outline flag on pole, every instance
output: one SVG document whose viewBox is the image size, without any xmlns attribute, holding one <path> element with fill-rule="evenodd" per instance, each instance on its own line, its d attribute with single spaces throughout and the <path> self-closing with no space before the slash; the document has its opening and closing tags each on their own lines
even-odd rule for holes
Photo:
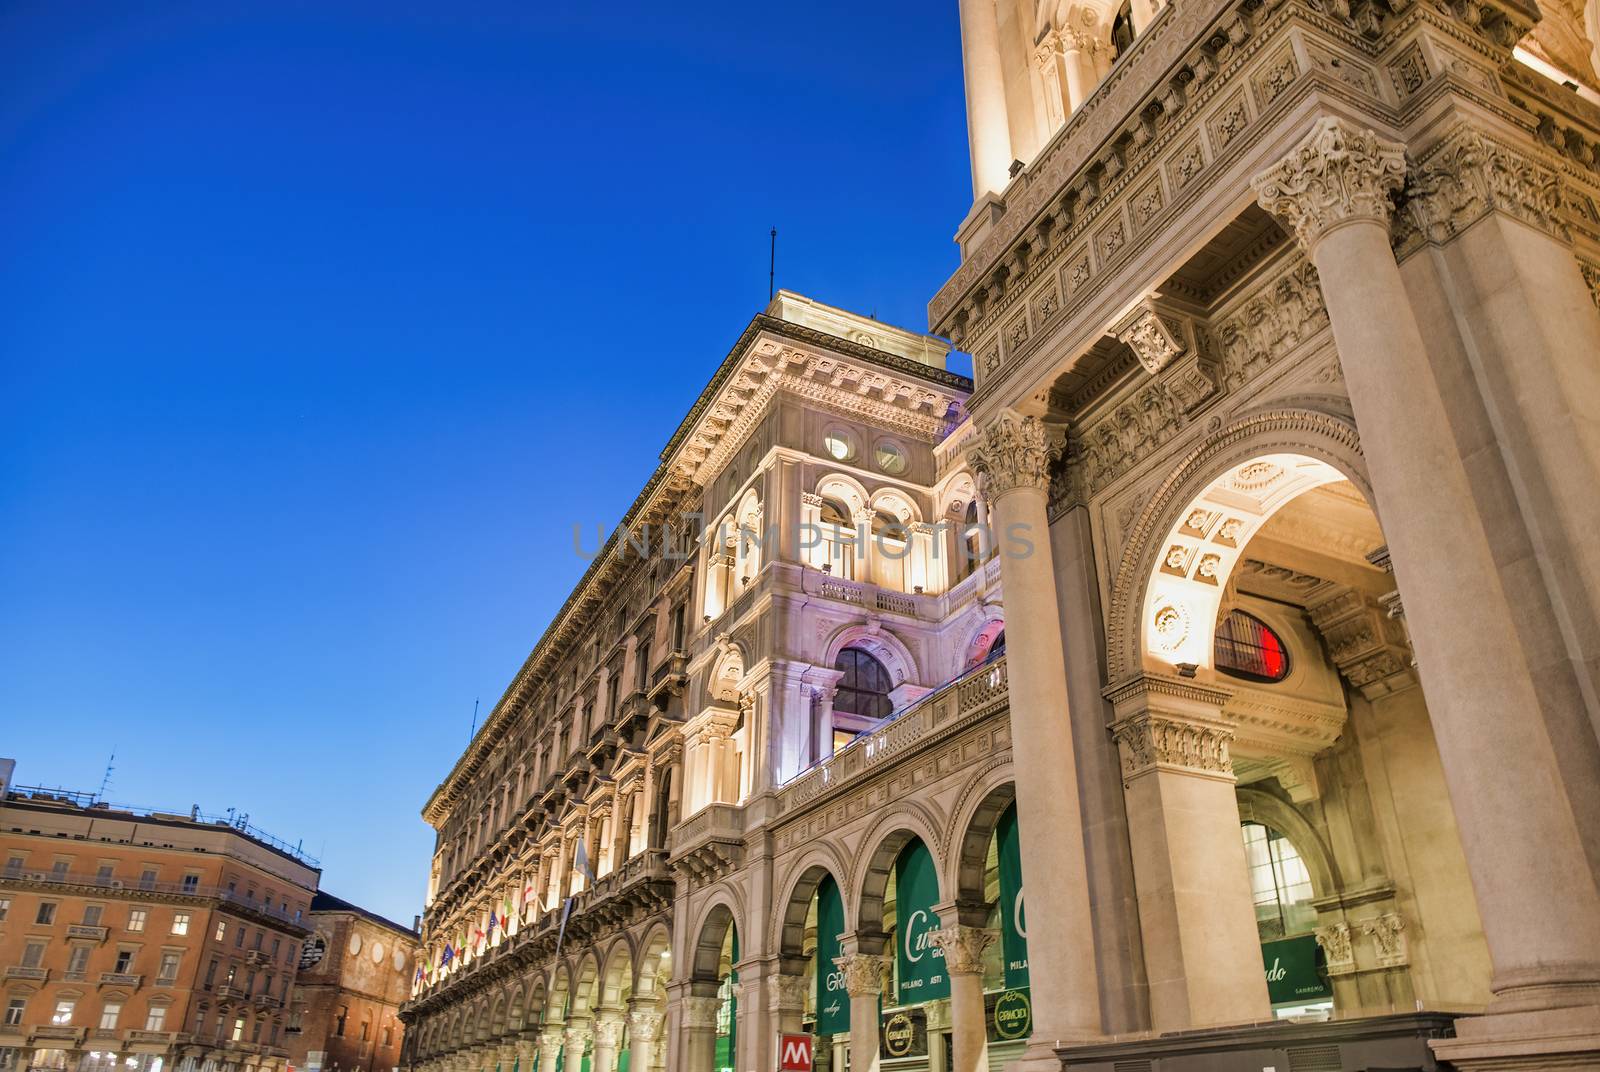
<svg viewBox="0 0 1600 1072">
<path fill-rule="evenodd" d="M 574 862 L 574 868 L 584 875 L 590 888 L 596 883 L 595 875 L 589 863 L 584 840 L 579 840 L 576 847 Z"/>
<path fill-rule="evenodd" d="M 573 899 L 569 896 L 564 903 L 558 933 L 558 939 L 556 947 L 556 956 L 559 957 L 560 952 L 564 938 L 565 931 L 573 903 Z"/>
</svg>

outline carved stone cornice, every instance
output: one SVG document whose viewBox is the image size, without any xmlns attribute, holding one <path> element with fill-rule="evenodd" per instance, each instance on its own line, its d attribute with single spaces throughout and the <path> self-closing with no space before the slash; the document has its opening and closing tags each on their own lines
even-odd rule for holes
<svg viewBox="0 0 1600 1072">
<path fill-rule="evenodd" d="M 851 997 L 881 994 L 884 972 L 888 962 L 884 956 L 876 954 L 854 953 L 835 958 L 834 963 L 843 973 L 846 992 Z"/>
<path fill-rule="evenodd" d="M 1403 186 L 1407 170 L 1402 146 L 1379 138 L 1376 133 L 1335 117 L 1322 117 L 1315 121 L 1311 133 L 1281 161 L 1251 181 L 1261 207 L 1286 222 L 1308 254 L 1334 228 L 1353 222 L 1374 222 L 1387 228 L 1391 206 L 1390 194 Z"/>
<path fill-rule="evenodd" d="M 929 941 L 943 952 L 947 972 L 952 975 L 982 974 L 984 969 L 983 954 L 998 938 L 997 934 L 986 928 L 957 924 L 933 929 L 928 932 Z"/>
<path fill-rule="evenodd" d="M 1121 757 L 1125 782 L 1156 771 L 1187 773 L 1232 781 L 1234 777 L 1230 748 L 1236 731 L 1222 715 L 1222 707 L 1231 694 L 1225 688 L 1151 674 L 1142 674 L 1129 681 L 1106 688 L 1105 695 L 1113 705 L 1115 719 L 1110 728 Z"/>
<path fill-rule="evenodd" d="M 1341 587 L 1332 590 L 1328 598 L 1307 607 L 1308 616 L 1323 638 L 1335 667 L 1370 699 L 1416 685 L 1408 641 L 1403 624 L 1392 615 L 1380 600 L 1353 588 Z"/>
<path fill-rule="evenodd" d="M 1404 206 L 1417 239 L 1404 253 L 1425 243 L 1443 244 L 1486 215 L 1497 211 L 1565 242 L 1571 240 L 1570 230 L 1562 218 L 1563 188 L 1561 176 L 1525 151 L 1519 152 L 1463 122 L 1425 152 L 1411 170 L 1404 188 Z"/>
<path fill-rule="evenodd" d="M 967 448 L 971 465 L 984 480 L 991 501 L 1015 490 L 1031 488 L 1043 492 L 1049 488 L 1049 466 L 1063 448 L 1058 438 L 1047 433 L 1044 423 L 1035 416 L 1024 416 L 1008 408 L 981 427 L 976 441 Z"/>
</svg>

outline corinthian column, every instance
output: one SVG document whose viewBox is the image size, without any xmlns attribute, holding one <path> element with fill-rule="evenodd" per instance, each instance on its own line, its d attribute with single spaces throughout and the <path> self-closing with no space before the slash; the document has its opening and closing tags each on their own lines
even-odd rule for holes
<svg viewBox="0 0 1600 1072">
<path fill-rule="evenodd" d="M 1506 1060 L 1539 1051 L 1573 1056 L 1600 1054 L 1600 901 L 1540 710 L 1541 703 L 1496 565 L 1489 522 L 1478 510 L 1455 441 L 1441 385 L 1388 243 L 1389 198 L 1406 173 L 1401 147 L 1340 120 L 1323 117 L 1301 144 L 1254 183 L 1261 205 L 1287 222 L 1316 265 L 1418 660 L 1418 665 L 1494 968 L 1490 1017 L 1458 1024 L 1458 1038 L 1436 1048 L 1460 1067 L 1472 1067 L 1473 1058 Z"/>
<path fill-rule="evenodd" d="M 849 1066 L 852 1072 L 877 1072 L 880 1058 L 879 1023 L 879 1001 L 886 961 L 881 954 L 851 953 L 835 959 L 834 964 L 843 972 L 846 991 L 849 997 L 851 1013 L 850 1021 Z"/>
<path fill-rule="evenodd" d="M 715 1056 L 716 1018 L 720 1002 L 716 995 L 688 995 L 681 999 L 681 1024 L 683 1035 L 681 1046 L 685 1069 L 711 1069 Z"/>
<path fill-rule="evenodd" d="M 562 1051 L 564 1039 L 564 1026 L 558 1023 L 545 1026 L 538 1036 L 539 1055 L 538 1072 L 555 1072 Z"/>
<path fill-rule="evenodd" d="M 654 1067 L 661 1031 L 665 1018 L 663 1013 L 654 1005 L 642 1005 L 635 1003 L 628 1012 L 629 1068 L 638 1072 L 650 1072 Z"/>
<path fill-rule="evenodd" d="M 563 1069 L 581 1070 L 581 1064 L 592 1035 L 592 1026 L 588 1020 L 572 1020 L 567 1023 L 563 1033 Z"/>
<path fill-rule="evenodd" d="M 591 1060 L 591 1072 L 615 1072 L 624 1025 L 623 1013 L 616 1009 L 604 1009 L 597 1012 L 593 1028 L 593 1050 Z"/>
<path fill-rule="evenodd" d="M 953 1038 L 953 1066 L 949 1072 L 986 1072 L 988 1066 L 983 979 L 983 953 L 998 938 L 995 933 L 983 927 L 956 924 L 935 929 L 929 933 L 930 940 L 942 951 L 950 984 L 950 1013 Z"/>
<path fill-rule="evenodd" d="M 1023 866 L 1029 918 L 1029 954 L 1034 1030 L 1025 1059 L 1055 1062 L 1054 1045 L 1098 1037 L 1101 1026 L 1076 760 L 1068 717 L 1067 682 L 1047 514 L 1048 465 L 1051 455 L 1043 425 L 1038 419 L 1008 409 L 985 425 L 971 457 L 991 506 L 1005 605 L 1011 731 Z"/>
</svg>

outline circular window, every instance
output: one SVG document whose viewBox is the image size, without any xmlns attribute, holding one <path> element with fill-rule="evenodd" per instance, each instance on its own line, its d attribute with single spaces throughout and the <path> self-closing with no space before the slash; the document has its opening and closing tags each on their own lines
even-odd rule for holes
<svg viewBox="0 0 1600 1072">
<path fill-rule="evenodd" d="M 891 474 L 900 474 L 907 468 L 907 460 L 904 451 L 896 444 L 887 440 L 881 440 L 876 444 L 875 451 L 876 464 L 881 471 Z"/>
<path fill-rule="evenodd" d="M 359 933 L 352 933 L 349 939 L 347 947 L 349 954 L 353 956 L 360 953 L 362 946 L 362 940 Z"/>
<path fill-rule="evenodd" d="M 854 443 L 850 436 L 844 430 L 835 428 L 827 431 L 824 436 L 823 445 L 828 455 L 838 461 L 847 461 L 854 457 L 855 453 Z"/>
<path fill-rule="evenodd" d="M 381 942 L 375 942 L 371 944 L 370 954 L 374 964 L 382 964 L 384 953 L 384 948 Z"/>
<path fill-rule="evenodd" d="M 1216 667 L 1224 673 L 1245 680 L 1260 683 L 1275 683 L 1283 681 L 1288 675 L 1290 667 L 1287 646 L 1279 635 L 1262 621 L 1242 611 L 1233 610 L 1217 626 L 1214 655 Z"/>
</svg>

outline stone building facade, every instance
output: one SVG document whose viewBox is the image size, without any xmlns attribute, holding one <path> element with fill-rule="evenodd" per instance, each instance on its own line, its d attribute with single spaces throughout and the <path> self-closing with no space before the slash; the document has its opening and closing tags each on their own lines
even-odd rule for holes
<svg viewBox="0 0 1600 1072">
<path fill-rule="evenodd" d="M 0 1025 L 0 1069 L 18 1072 L 285 1072 L 288 1057 L 285 1007 L 308 926 L 307 916 L 319 873 L 314 861 L 238 819 L 134 812 L 102 804 L 82 794 L 12 787 L 0 803 L 0 961 L 5 1019 Z"/>
<path fill-rule="evenodd" d="M 291 1067 L 309 1072 L 387 1072 L 400 1066 L 405 1027 L 398 1018 L 400 1006 L 409 998 L 416 977 L 417 931 L 321 891 L 316 892 L 308 918 L 311 929 L 300 950 L 298 969 L 290 999 L 286 1037 Z"/>
<path fill-rule="evenodd" d="M 1519 0 L 1173 0 L 1123 4 L 961 0 L 975 204 L 958 231 L 962 264 L 929 303 L 932 330 L 974 356 L 974 382 L 944 373 L 944 344 L 783 294 L 750 325 L 671 441 L 646 489 L 424 812 L 439 833 L 424 927 L 423 975 L 408 1008 L 418 1068 L 773 1069 L 778 1032 L 814 1030 L 821 1064 L 854 1069 L 1113 1068 L 1600 1067 L 1600 437 L 1600 108 L 1579 47 L 1552 80 L 1538 9 Z M 635 548 L 671 521 L 666 547 Z"/>
</svg>

